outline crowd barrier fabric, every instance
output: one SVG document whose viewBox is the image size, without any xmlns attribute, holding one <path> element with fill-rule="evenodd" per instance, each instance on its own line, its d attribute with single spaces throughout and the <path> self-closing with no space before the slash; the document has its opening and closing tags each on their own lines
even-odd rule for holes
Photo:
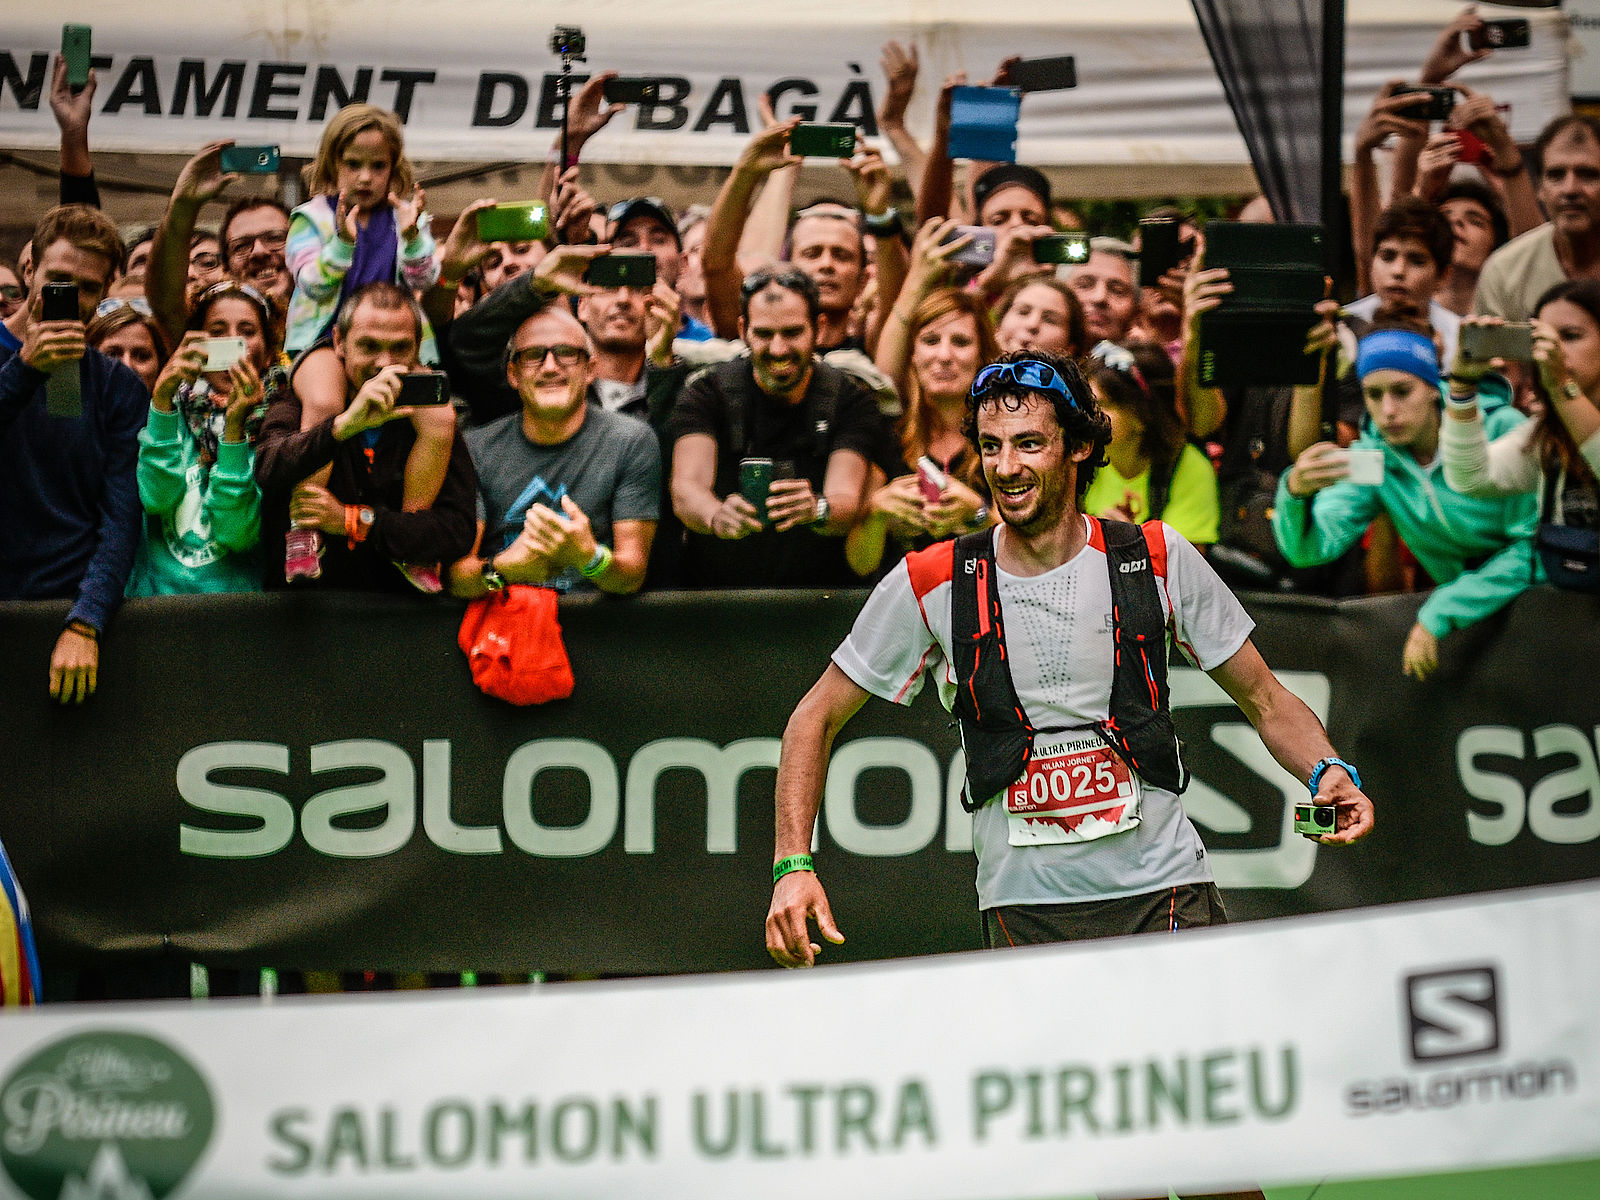
<svg viewBox="0 0 1600 1200">
<path fill-rule="evenodd" d="M 0 714 L 9 753 L 0 785 L 0 838 L 30 899 L 45 968 L 165 952 L 213 965 L 437 971 L 688 972 L 762 967 L 773 836 L 773 774 L 785 720 L 851 624 L 863 592 L 651 596 L 566 602 L 561 615 L 578 685 L 571 700 L 520 709 L 478 693 L 454 639 L 458 605 L 345 594 L 161 598 L 127 603 L 104 638 L 99 693 L 80 710 L 47 701 L 47 664 L 65 604 L 0 605 Z M 1281 678 L 1326 721 L 1339 752 L 1358 765 L 1377 808 L 1377 830 L 1355 847 L 1325 848 L 1290 833 L 1290 805 L 1304 794 L 1208 676 L 1182 666 L 1171 673 L 1175 717 L 1195 779 L 1183 800 L 1202 831 L 1233 919 L 1269 917 L 1600 877 L 1600 699 L 1591 683 L 1600 628 L 1591 598 L 1537 588 L 1497 617 L 1445 639 L 1441 670 L 1423 684 L 1401 676 L 1400 653 L 1418 597 L 1342 602 L 1250 597 L 1258 645 Z M 909 709 L 873 700 L 850 723 L 832 755 L 816 858 L 847 943 L 826 953 L 841 962 L 920 954 L 978 945 L 970 822 L 958 803 L 962 769 L 955 734 L 929 687 Z"/>
<path fill-rule="evenodd" d="M 1540 1164 L 1588 1163 L 1579 1179 L 1600 1180 L 1600 1039 L 1592 1002 L 1600 990 L 1600 886 L 1589 883 L 1190 933 L 768 975 L 557 985 L 411 996 L 65 1007 L 0 1017 L 0 1197 L 385 1197 L 724 1197 L 1000 1200 L 1211 1191 L 1262 1181 L 1275 1196 L 1346 1195 L 1333 1181 L 1513 1167 L 1528 1186 L 1499 1195 L 1574 1200 L 1594 1192 L 1541 1187 Z M 1273 1192 L 1274 1182 L 1309 1181 L 1292 1192 Z"/>
</svg>

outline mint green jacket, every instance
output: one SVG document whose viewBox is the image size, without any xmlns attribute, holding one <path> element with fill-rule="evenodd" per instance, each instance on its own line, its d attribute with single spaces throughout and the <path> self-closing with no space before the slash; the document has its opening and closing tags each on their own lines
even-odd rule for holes
<svg viewBox="0 0 1600 1200">
<path fill-rule="evenodd" d="M 148 516 L 127 591 L 129 596 L 262 591 L 262 567 L 259 552 L 261 494 L 254 478 L 254 451 L 249 442 L 218 444 L 218 459 L 207 471 L 201 462 L 197 444 L 179 412 L 165 413 L 151 408 L 146 428 L 140 433 L 137 475 L 139 494 Z"/>
<path fill-rule="evenodd" d="M 1424 603 L 1417 619 L 1435 638 L 1475 623 L 1506 605 L 1533 581 L 1535 556 L 1532 541 L 1537 523 L 1537 497 L 1531 494 L 1497 497 L 1470 497 L 1450 489 L 1444 479 L 1441 455 L 1424 467 L 1409 451 L 1390 446 L 1378 433 L 1366 428 L 1352 448 L 1381 450 L 1385 457 L 1385 476 L 1381 486 L 1359 486 L 1344 480 L 1303 499 L 1289 494 L 1287 470 L 1280 476 L 1272 523 L 1279 550 L 1293 566 L 1304 567 L 1332 561 L 1356 542 L 1379 513 L 1388 512 L 1399 535 L 1438 586 Z M 1527 418 L 1503 402 L 1484 413 L 1485 430 L 1491 442 Z"/>
</svg>

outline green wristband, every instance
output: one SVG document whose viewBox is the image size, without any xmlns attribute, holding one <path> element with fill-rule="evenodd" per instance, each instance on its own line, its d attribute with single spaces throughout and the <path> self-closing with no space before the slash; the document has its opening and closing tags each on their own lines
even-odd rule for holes
<svg viewBox="0 0 1600 1200">
<path fill-rule="evenodd" d="M 776 884 L 780 878 L 787 874 L 798 871 L 810 871 L 814 873 L 814 864 L 812 855 L 808 853 L 803 853 L 790 856 L 777 861 L 773 867 L 773 883 Z"/>
</svg>

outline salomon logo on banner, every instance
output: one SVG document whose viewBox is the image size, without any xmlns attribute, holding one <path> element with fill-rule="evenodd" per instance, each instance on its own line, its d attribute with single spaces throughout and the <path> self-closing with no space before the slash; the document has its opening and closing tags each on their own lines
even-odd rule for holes
<svg viewBox="0 0 1600 1200">
<path fill-rule="evenodd" d="M 1486 965 L 1409 975 L 1405 981 L 1409 1026 L 1409 1056 L 1414 1063 L 1430 1063 L 1495 1053 L 1501 1048 L 1501 1027 L 1498 980 L 1494 967 Z"/>
<path fill-rule="evenodd" d="M 163 1200 L 178 1188 L 205 1152 L 216 1124 L 212 1093 L 198 1071 L 174 1049 L 148 1036 L 120 1031 L 76 1035 L 51 1043 L 25 1060 L 0 1084 L 0 1164 L 18 1189 L 33 1200 Z"/>
</svg>

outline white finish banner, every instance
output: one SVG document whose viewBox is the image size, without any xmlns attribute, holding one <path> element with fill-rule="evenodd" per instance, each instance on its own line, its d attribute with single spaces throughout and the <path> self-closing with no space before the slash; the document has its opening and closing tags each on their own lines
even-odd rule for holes
<svg viewBox="0 0 1600 1200">
<path fill-rule="evenodd" d="M 59 138 L 48 105 L 49 63 L 60 42 L 62 20 L 91 24 L 99 84 L 91 132 L 94 147 L 114 151 L 189 153 L 213 139 L 280 144 L 287 155 L 310 155 L 328 115 L 353 98 L 396 109 L 407 123 L 408 152 L 416 159 L 542 161 L 557 125 L 559 61 L 547 45 L 556 22 L 580 24 L 588 37 L 588 59 L 577 75 L 609 69 L 663 79 L 660 103 L 629 107 L 585 151 L 592 161 L 673 164 L 731 164 L 759 121 L 758 96 L 770 92 L 779 117 L 857 123 L 874 135 L 884 86 L 879 49 L 890 37 L 919 48 L 922 70 L 909 125 L 925 141 L 939 82 L 957 70 L 982 83 L 1005 56 L 1074 54 L 1080 83 L 1077 90 L 1030 95 L 1023 101 L 1018 157 L 1037 164 L 1245 163 L 1248 159 L 1188 0 L 1132 0 L 1106 9 L 1036 0 L 980 8 L 950 0 L 805 0 L 771 7 L 698 0 L 653 7 L 622 0 L 597 0 L 579 7 L 494 0 L 443 6 L 411 0 L 251 0 L 226 6 L 197 0 L 74 0 L 70 7 L 13 5 L 0 32 L 0 147 L 52 148 Z M 1384 80 L 1414 75 L 1433 38 L 1460 6 L 1453 0 L 1419 0 L 1403 5 L 1351 0 L 1347 44 L 1346 141 Z M 1566 106 L 1566 22 L 1557 11 L 1515 10 L 1533 22 L 1533 45 L 1467 68 L 1460 79 L 1512 106 L 1512 131 L 1524 141 Z"/>
<path fill-rule="evenodd" d="M 356 999 L 59 1009 L 0 1018 L 0 1197 L 562 1197 L 1024 1198 L 1228 1187 L 1252 1180 L 1345 1179 L 1600 1157 L 1600 1042 L 1593 1005 L 1600 988 L 1600 886 L 1582 885 L 1106 943 L 767 974 Z"/>
</svg>

